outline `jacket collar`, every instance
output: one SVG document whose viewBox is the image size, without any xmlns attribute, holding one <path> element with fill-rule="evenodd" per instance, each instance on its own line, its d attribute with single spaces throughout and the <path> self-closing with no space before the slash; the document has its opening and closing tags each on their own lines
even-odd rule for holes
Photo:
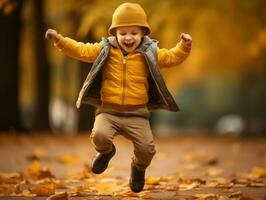
<svg viewBox="0 0 266 200">
<path fill-rule="evenodd" d="M 149 36 L 144 36 L 142 39 L 142 41 L 140 45 L 139 45 L 135 51 L 138 52 L 143 52 L 149 47 L 152 42 L 158 42 L 155 40 L 153 40 L 148 37 Z M 109 41 L 110 45 L 114 47 L 114 48 L 118 48 L 118 49 L 120 48 L 118 44 L 117 40 L 115 36 L 111 36 L 106 39 Z"/>
</svg>

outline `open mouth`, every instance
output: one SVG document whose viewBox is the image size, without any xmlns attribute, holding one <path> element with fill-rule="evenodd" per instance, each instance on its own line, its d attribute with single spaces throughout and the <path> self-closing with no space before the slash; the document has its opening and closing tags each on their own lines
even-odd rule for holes
<svg viewBox="0 0 266 200">
<path fill-rule="evenodd" d="M 134 42 L 132 43 L 124 43 L 124 45 L 128 48 L 130 48 L 134 46 Z"/>
</svg>

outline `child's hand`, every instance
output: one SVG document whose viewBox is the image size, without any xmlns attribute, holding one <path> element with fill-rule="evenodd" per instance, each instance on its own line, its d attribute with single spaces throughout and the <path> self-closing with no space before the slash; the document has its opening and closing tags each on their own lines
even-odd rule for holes
<svg viewBox="0 0 266 200">
<path fill-rule="evenodd" d="M 182 33 L 180 36 L 180 38 L 183 44 L 184 43 L 186 46 L 191 47 L 192 43 L 192 37 L 188 34 Z"/>
<path fill-rule="evenodd" d="M 48 29 L 46 32 L 45 37 L 46 39 L 51 40 L 55 42 L 58 42 L 60 38 L 60 35 L 57 33 L 58 32 L 52 29 Z"/>
</svg>

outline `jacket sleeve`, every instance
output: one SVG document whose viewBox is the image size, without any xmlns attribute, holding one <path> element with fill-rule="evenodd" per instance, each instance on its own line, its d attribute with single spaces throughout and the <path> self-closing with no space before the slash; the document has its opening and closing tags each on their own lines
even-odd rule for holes
<svg viewBox="0 0 266 200">
<path fill-rule="evenodd" d="M 187 46 L 180 41 L 174 48 L 169 49 L 161 48 L 163 49 L 158 48 L 157 50 L 158 54 L 158 61 L 160 68 L 170 67 L 175 66 L 181 63 L 186 59 L 190 52 L 191 48 Z"/>
<path fill-rule="evenodd" d="M 67 37 L 62 37 L 60 34 L 60 38 L 58 42 L 53 44 L 58 48 L 58 49 L 66 55 L 72 58 L 86 62 L 92 63 L 93 62 L 94 62 L 99 54 L 102 47 L 102 42 L 98 43 L 86 43 L 78 42 L 72 39 Z"/>
</svg>

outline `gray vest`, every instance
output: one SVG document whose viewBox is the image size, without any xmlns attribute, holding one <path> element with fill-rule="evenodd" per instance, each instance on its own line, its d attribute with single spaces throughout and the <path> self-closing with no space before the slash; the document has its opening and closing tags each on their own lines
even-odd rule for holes
<svg viewBox="0 0 266 200">
<path fill-rule="evenodd" d="M 136 49 L 136 51 L 142 54 L 145 58 L 149 68 L 149 72 L 150 72 L 148 77 L 149 89 L 148 93 L 149 99 L 147 106 L 149 110 L 164 109 L 171 111 L 180 111 L 175 101 L 168 90 L 159 69 L 158 61 L 157 56 L 157 43 L 155 40 L 151 40 L 148 36 L 145 36 L 139 48 Z M 110 48 L 110 38 L 102 38 L 103 46 L 98 56 L 93 64 L 91 69 L 87 76 L 79 95 L 78 99 L 76 103 L 77 108 L 79 108 L 82 102 L 83 103 L 89 104 L 97 107 L 101 105 L 101 100 L 100 93 L 102 78 L 101 70 L 105 63 L 108 57 Z"/>
</svg>

